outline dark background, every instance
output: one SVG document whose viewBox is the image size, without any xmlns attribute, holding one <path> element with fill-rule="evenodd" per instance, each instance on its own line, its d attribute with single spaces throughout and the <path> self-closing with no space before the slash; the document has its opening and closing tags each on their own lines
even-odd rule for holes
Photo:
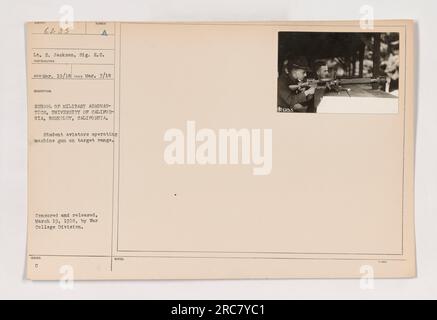
<svg viewBox="0 0 437 320">
<path fill-rule="evenodd" d="M 306 57 L 312 69 L 317 60 L 324 60 L 335 59 L 343 68 L 349 77 L 362 77 L 367 75 L 375 77 L 384 75 L 383 66 L 396 48 L 396 43 L 399 39 L 399 33 L 345 33 L 319 32 L 315 33 L 311 32 L 279 32 L 278 41 L 278 72 L 281 73 L 285 60 L 301 56 Z M 366 67 L 372 69 L 367 72 Z"/>
</svg>

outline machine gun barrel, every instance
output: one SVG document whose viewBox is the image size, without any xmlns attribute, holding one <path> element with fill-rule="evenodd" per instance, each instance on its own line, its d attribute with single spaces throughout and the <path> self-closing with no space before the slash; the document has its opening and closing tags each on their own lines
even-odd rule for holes
<svg viewBox="0 0 437 320">
<path fill-rule="evenodd" d="M 294 91 L 295 90 L 304 89 L 312 87 L 323 86 L 336 87 L 340 87 L 344 85 L 357 85 L 370 84 L 368 85 L 377 84 L 385 84 L 387 80 L 383 78 L 360 78 L 338 79 L 308 79 L 304 82 L 294 85 L 290 85 L 289 88 Z"/>
<path fill-rule="evenodd" d="M 343 79 L 331 80 L 327 80 L 326 83 L 331 83 L 335 85 L 351 85 L 370 84 L 385 84 L 387 80 L 385 79 L 387 78 L 352 78 L 350 79 Z"/>
</svg>

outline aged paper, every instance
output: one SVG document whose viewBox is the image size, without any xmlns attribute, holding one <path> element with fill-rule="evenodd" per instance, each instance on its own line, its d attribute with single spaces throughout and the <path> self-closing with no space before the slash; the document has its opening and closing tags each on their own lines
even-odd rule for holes
<svg viewBox="0 0 437 320">
<path fill-rule="evenodd" d="M 27 24 L 27 60 L 29 135 L 28 139 L 29 173 L 27 277 L 33 280 L 57 280 L 68 274 L 79 280 L 112 279 L 189 279 L 414 277 L 416 273 L 414 229 L 414 24 L 410 21 L 378 21 L 372 30 L 364 30 L 355 22 L 165 23 L 77 22 L 71 27 L 63 27 L 54 22 L 32 22 Z"/>
</svg>

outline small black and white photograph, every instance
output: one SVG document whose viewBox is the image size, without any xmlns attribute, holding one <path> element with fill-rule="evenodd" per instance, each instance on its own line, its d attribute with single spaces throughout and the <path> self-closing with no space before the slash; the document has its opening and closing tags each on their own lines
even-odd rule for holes
<svg viewBox="0 0 437 320">
<path fill-rule="evenodd" d="M 281 113 L 322 113 L 391 114 L 398 113 L 399 105 L 400 53 L 400 40 L 399 33 L 379 33 L 375 32 L 359 33 L 321 32 L 279 32 L 278 39 L 278 72 L 277 95 L 277 111 Z"/>
</svg>

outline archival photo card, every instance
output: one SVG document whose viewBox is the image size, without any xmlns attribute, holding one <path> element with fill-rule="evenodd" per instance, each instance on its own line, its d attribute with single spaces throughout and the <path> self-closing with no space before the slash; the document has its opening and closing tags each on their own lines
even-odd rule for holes
<svg viewBox="0 0 437 320">
<path fill-rule="evenodd" d="M 374 30 L 362 30 L 359 21 L 154 23 L 150 22 L 76 22 L 73 30 L 65 30 L 56 22 L 28 22 L 27 27 L 28 128 L 28 221 L 27 278 L 33 280 L 57 280 L 70 270 L 78 280 L 353 278 L 361 279 L 366 271 L 376 278 L 410 278 L 416 276 L 414 213 L 414 22 L 405 20 L 395 21 L 375 21 Z"/>
</svg>

